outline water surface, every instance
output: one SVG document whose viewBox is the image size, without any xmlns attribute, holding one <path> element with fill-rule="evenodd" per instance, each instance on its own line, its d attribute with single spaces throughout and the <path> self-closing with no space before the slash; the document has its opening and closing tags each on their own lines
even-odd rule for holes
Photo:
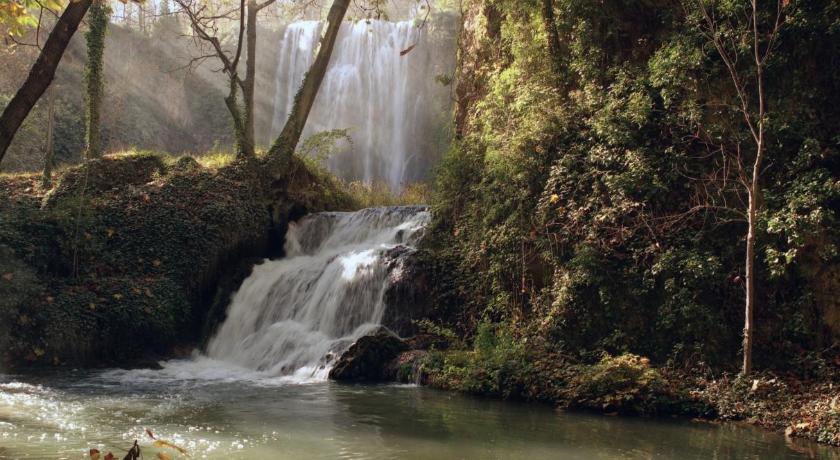
<svg viewBox="0 0 840 460">
<path fill-rule="evenodd" d="M 168 363 L 164 370 L 79 372 L 34 376 L 0 375 L 0 458 L 85 458 L 90 447 L 118 454 L 136 439 L 149 446 L 144 430 L 149 427 L 159 438 L 171 440 L 188 449 L 193 458 L 224 459 L 549 459 L 769 459 L 840 458 L 836 450 L 807 442 L 787 440 L 784 436 L 740 424 L 716 424 L 614 417 L 562 412 L 543 405 L 510 403 L 460 395 L 413 386 L 387 385 L 345 385 L 320 381 L 309 382 L 266 376 L 204 359 Z M 155 450 L 146 446 L 144 458 L 154 458 Z"/>
</svg>

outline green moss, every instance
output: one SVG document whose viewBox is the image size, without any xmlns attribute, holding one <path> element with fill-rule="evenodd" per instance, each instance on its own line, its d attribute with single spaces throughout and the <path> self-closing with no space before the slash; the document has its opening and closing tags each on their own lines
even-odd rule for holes
<svg viewBox="0 0 840 460">
<path fill-rule="evenodd" d="M 195 344 L 212 331 L 211 316 L 217 316 L 254 261 L 277 253 L 291 212 L 350 208 L 350 199 L 334 181 L 312 173 L 296 161 L 288 179 L 295 186 L 288 196 L 276 197 L 268 186 L 259 163 L 237 163 L 210 169 L 191 159 L 172 159 L 149 151 L 107 156 L 64 171 L 54 189 L 45 194 L 25 178 L 0 178 L 0 192 L 7 195 L 0 205 L 0 248 L 5 244 L 9 270 L 20 271 L 22 292 L 4 298 L 21 300 L 3 309 L 4 318 L 26 317 L 26 324 L 7 333 L 12 344 L 7 359 L 20 364 L 129 364 L 144 357 L 164 355 L 177 344 Z M 28 272 L 33 283 L 23 283 Z"/>
</svg>

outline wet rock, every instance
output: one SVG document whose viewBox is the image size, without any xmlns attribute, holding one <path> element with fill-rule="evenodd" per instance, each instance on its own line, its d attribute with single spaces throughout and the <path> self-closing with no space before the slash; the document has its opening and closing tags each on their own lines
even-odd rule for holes
<svg viewBox="0 0 840 460">
<path fill-rule="evenodd" d="M 385 327 L 380 327 L 370 334 L 360 338 L 340 357 L 337 363 L 330 371 L 329 378 L 333 380 L 346 381 L 382 381 L 389 380 L 386 370 L 388 364 L 401 353 L 408 350 L 408 346 L 393 332 Z"/>
<path fill-rule="evenodd" d="M 430 278 L 417 254 L 417 250 L 406 246 L 397 246 L 387 253 L 388 258 L 389 282 L 384 294 L 383 300 L 386 307 L 382 323 L 402 337 L 409 336 L 417 332 L 414 321 L 427 317 L 431 314 L 432 310 Z"/>
<path fill-rule="evenodd" d="M 425 380 L 423 372 L 423 364 L 429 353 L 423 350 L 410 350 L 401 353 L 395 358 L 385 365 L 384 375 L 388 380 L 403 383 L 424 384 Z"/>
</svg>

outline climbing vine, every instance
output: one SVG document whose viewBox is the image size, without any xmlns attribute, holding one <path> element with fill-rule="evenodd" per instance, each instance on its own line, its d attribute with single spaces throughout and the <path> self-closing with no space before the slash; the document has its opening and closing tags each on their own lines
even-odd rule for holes
<svg viewBox="0 0 840 460">
<path fill-rule="evenodd" d="M 101 156 L 101 135 L 100 124 L 102 99 L 104 94 L 103 63 L 104 47 L 110 9 L 108 5 L 102 1 L 98 0 L 93 3 L 88 14 L 89 28 L 85 35 L 87 46 L 88 59 L 85 72 L 85 78 L 87 90 L 86 121 L 86 145 L 88 158 L 95 158 Z"/>
</svg>

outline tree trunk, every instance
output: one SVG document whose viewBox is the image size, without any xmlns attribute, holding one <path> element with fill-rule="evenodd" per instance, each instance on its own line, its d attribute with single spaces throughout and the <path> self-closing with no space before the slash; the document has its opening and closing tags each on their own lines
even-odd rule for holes
<svg viewBox="0 0 840 460">
<path fill-rule="evenodd" d="M 247 7 L 247 23 L 246 40 L 247 44 L 246 67 L 246 74 L 243 82 L 244 124 L 244 133 L 243 144 L 240 149 L 240 154 L 249 157 L 254 157 L 255 141 L 254 114 L 255 80 L 257 28 L 257 14 L 259 10 L 256 0 L 249 0 Z"/>
<path fill-rule="evenodd" d="M 229 76 L 229 93 L 225 100 L 226 105 L 231 115 L 234 127 L 234 134 L 237 144 L 239 156 L 245 156 L 243 150 L 246 144 L 245 137 L 245 130 L 242 115 L 237 100 L 236 94 L 238 86 L 238 77 L 236 73 L 234 73 Z"/>
<path fill-rule="evenodd" d="M 89 29 L 86 34 L 88 61 L 86 67 L 87 105 L 86 130 L 87 158 L 98 158 L 102 154 L 101 135 L 101 112 L 104 89 L 103 63 L 105 42 L 105 36 L 109 19 L 109 7 L 100 0 L 96 0 L 90 9 L 89 20 Z"/>
<path fill-rule="evenodd" d="M 80 0 L 76 2 L 70 2 L 51 32 L 44 46 L 24 83 L 6 107 L 0 117 L 0 163 L 3 158 L 21 124 L 42 95 L 49 86 L 65 50 L 82 19 L 90 7 L 93 0 Z"/>
<path fill-rule="evenodd" d="M 295 98 L 291 113 L 281 133 L 272 146 L 268 153 L 269 165 L 275 178 L 279 178 L 286 173 L 292 156 L 303 132 L 307 119 L 327 70 L 331 56 L 340 27 L 351 0 L 334 0 L 328 15 L 328 23 L 326 32 L 322 38 L 318 52 L 314 62 L 310 67 Z"/>
<path fill-rule="evenodd" d="M 547 47 L 549 55 L 555 75 L 555 77 L 559 82 L 563 73 L 563 66 L 562 47 L 554 16 L 554 0 L 542 0 L 541 13 L 545 30 L 546 30 Z"/>
<path fill-rule="evenodd" d="M 753 342 L 752 331 L 755 303 L 755 264 L 756 198 L 752 189 L 749 193 L 748 224 L 748 231 L 746 243 L 746 258 L 745 262 L 746 282 L 745 311 L 745 320 L 743 334 L 743 359 L 742 374 L 746 376 L 750 374 L 752 370 L 752 346 Z"/>
<path fill-rule="evenodd" d="M 756 144 L 756 154 L 752 169 L 752 175 L 748 193 L 749 198 L 748 211 L 748 231 L 746 253 L 746 286 L 745 321 L 743 347 L 743 360 L 742 375 L 749 375 L 752 371 L 753 323 L 756 299 L 755 290 L 756 279 L 755 256 L 755 245 L 757 229 L 757 218 L 759 202 L 762 198 L 760 182 L 762 166 L 765 150 L 765 119 L 767 111 L 763 75 L 764 59 L 760 49 L 758 23 L 757 0 L 752 0 L 753 55 L 756 67 L 756 83 L 758 96 L 757 133 L 753 130 L 753 134 Z M 778 24 L 773 33 L 778 33 Z"/>
<path fill-rule="evenodd" d="M 45 159 L 42 178 L 42 188 L 46 189 L 50 187 L 52 170 L 54 166 L 54 135 L 55 113 L 55 85 L 51 85 L 48 91 L 48 115 L 47 136 L 45 150 Z"/>
<path fill-rule="evenodd" d="M 146 15 L 143 4 L 141 3 L 137 3 L 138 8 L 139 26 L 140 31 L 145 35 L 146 31 Z"/>
</svg>

